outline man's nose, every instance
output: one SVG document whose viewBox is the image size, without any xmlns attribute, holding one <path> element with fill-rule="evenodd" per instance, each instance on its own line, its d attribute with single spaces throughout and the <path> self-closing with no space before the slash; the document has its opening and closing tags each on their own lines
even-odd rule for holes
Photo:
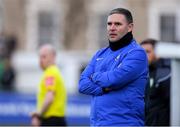
<svg viewBox="0 0 180 127">
<path fill-rule="evenodd" d="M 115 24 L 113 24 L 110 26 L 110 30 L 115 30 L 116 28 Z"/>
</svg>

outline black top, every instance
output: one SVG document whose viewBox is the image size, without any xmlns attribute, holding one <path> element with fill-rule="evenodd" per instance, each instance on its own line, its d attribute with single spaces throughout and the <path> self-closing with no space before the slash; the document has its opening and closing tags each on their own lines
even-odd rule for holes
<svg viewBox="0 0 180 127">
<path fill-rule="evenodd" d="M 126 46 L 127 45 L 132 41 L 133 37 L 132 32 L 128 32 L 125 36 L 121 38 L 121 39 L 114 42 L 109 41 L 109 46 L 111 49 L 111 50 L 115 51 L 121 48 Z"/>
</svg>

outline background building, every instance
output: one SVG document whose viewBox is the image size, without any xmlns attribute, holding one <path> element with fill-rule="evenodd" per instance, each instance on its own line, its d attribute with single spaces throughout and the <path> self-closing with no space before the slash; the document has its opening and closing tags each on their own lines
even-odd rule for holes
<svg viewBox="0 0 180 127">
<path fill-rule="evenodd" d="M 17 39 L 16 51 L 13 56 L 12 62 L 16 72 L 16 80 L 15 87 L 17 91 L 28 92 L 32 93 L 36 91 L 39 78 L 41 74 L 41 71 L 38 65 L 38 47 L 44 43 L 51 43 L 55 45 L 59 53 L 58 56 L 58 64 L 62 71 L 69 93 L 76 93 L 79 76 L 80 73 L 95 51 L 99 48 L 107 45 L 106 30 L 106 20 L 108 12 L 112 9 L 118 7 L 124 7 L 131 10 L 134 17 L 134 25 L 135 23 L 134 36 L 138 42 L 148 37 L 151 37 L 160 40 L 178 42 L 180 41 L 180 25 L 177 23 L 180 22 L 180 9 L 178 8 L 180 4 L 180 0 L 110 0 L 61 0 L 0 0 L 0 28 L 1 36 L 15 36 Z"/>
</svg>

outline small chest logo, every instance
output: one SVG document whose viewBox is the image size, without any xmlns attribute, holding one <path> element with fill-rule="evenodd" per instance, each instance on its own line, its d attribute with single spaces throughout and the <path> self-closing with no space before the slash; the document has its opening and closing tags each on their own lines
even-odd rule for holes
<svg viewBox="0 0 180 127">
<path fill-rule="evenodd" d="M 97 58 L 96 61 L 99 61 L 105 59 L 103 58 Z"/>
<path fill-rule="evenodd" d="M 115 61 L 118 61 L 120 57 L 120 55 L 118 55 L 115 59 Z"/>
</svg>

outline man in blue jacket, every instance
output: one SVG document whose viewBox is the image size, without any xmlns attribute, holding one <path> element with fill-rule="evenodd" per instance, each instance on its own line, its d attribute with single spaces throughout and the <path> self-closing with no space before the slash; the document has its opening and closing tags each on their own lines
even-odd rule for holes
<svg viewBox="0 0 180 127">
<path fill-rule="evenodd" d="M 133 28 L 133 19 L 130 11 L 126 9 L 122 8 L 117 8 L 111 11 L 107 19 L 107 30 L 109 42 L 109 46 L 105 48 L 99 50 L 94 56 L 90 62 L 81 75 L 79 83 L 79 92 L 85 94 L 92 96 L 91 108 L 90 121 L 91 126 L 144 126 L 144 92 L 148 77 L 148 62 L 147 57 L 145 51 L 141 47 L 133 38 L 132 32 Z"/>
</svg>

